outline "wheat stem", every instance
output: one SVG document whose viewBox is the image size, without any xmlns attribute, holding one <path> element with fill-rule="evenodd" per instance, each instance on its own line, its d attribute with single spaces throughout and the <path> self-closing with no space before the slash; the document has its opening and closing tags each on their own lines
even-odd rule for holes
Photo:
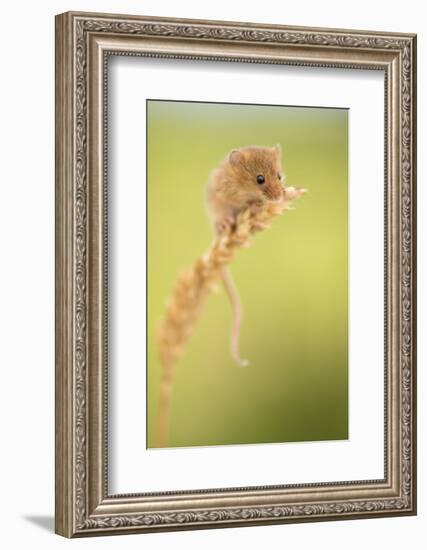
<svg viewBox="0 0 427 550">
<path fill-rule="evenodd" d="M 268 228 L 272 219 L 290 208 L 290 201 L 302 195 L 307 190 L 289 187 L 285 190 L 285 200 L 280 203 L 267 203 L 258 213 L 248 209 L 239 214 L 235 224 L 215 239 L 205 254 L 196 260 L 194 264 L 178 276 L 171 296 L 167 304 L 164 317 L 158 328 L 157 335 L 157 343 L 162 367 L 155 447 L 165 447 L 167 442 L 174 372 L 174 365 L 184 353 L 186 344 L 202 311 L 205 299 L 220 279 L 222 270 L 231 262 L 237 249 L 248 246 L 251 235 Z"/>
</svg>

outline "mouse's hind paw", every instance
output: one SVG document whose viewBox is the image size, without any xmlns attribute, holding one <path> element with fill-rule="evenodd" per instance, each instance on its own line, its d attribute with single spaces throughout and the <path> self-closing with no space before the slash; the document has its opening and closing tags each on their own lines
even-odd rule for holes
<svg viewBox="0 0 427 550">
<path fill-rule="evenodd" d="M 216 229 L 219 235 L 221 235 L 228 232 L 232 230 L 235 224 L 235 219 L 231 216 L 227 216 L 216 222 Z"/>
</svg>

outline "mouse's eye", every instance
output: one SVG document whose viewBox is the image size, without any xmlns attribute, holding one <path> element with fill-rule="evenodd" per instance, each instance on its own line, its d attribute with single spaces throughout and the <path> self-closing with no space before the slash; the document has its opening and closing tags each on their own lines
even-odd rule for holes
<svg viewBox="0 0 427 550">
<path fill-rule="evenodd" d="M 258 184 L 260 184 L 260 185 L 264 183 L 265 182 L 265 178 L 262 174 L 258 174 L 256 179 Z"/>
<path fill-rule="evenodd" d="M 279 180 L 282 180 L 282 174 L 280 173 L 278 173 L 277 176 Z"/>
</svg>

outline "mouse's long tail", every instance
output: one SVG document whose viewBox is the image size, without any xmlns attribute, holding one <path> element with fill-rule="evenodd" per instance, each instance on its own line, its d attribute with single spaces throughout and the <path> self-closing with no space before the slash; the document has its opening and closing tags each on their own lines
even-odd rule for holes
<svg viewBox="0 0 427 550">
<path fill-rule="evenodd" d="M 224 267 L 221 271 L 221 275 L 224 287 L 230 301 L 233 316 L 230 340 L 230 350 L 232 359 L 240 366 L 243 367 L 248 365 L 249 361 L 240 357 L 239 347 L 240 333 L 240 329 L 243 313 L 242 305 L 238 291 L 231 276 L 231 274 L 228 268 Z"/>
</svg>

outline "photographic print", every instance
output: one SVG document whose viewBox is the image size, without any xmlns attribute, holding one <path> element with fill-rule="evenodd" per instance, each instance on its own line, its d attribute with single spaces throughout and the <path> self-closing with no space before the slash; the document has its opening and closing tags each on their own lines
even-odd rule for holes
<svg viewBox="0 0 427 550">
<path fill-rule="evenodd" d="M 344 440 L 348 438 L 348 109 L 333 108 L 182 101 L 148 99 L 147 104 L 147 292 L 148 315 L 147 336 L 147 448 L 154 448 Z"/>
</svg>

